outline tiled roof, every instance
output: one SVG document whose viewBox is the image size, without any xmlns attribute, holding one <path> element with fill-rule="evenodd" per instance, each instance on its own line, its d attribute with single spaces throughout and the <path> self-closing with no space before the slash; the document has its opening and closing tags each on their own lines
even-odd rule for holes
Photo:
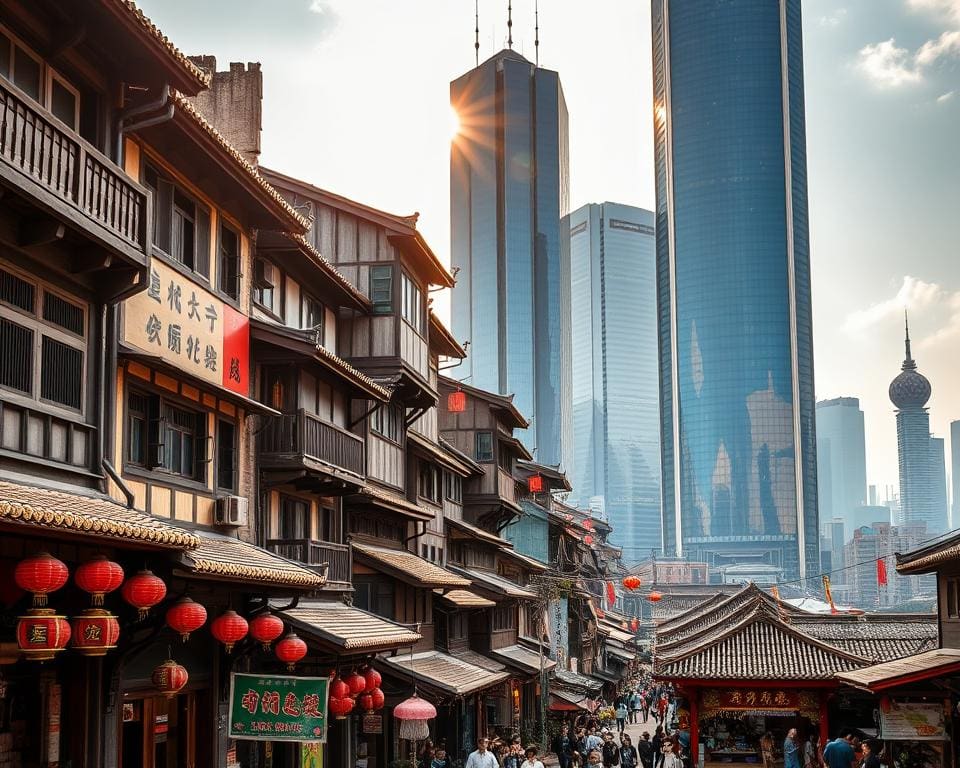
<svg viewBox="0 0 960 768">
<path fill-rule="evenodd" d="M 126 10 L 138 23 L 148 33 L 166 50 L 174 61 L 178 64 L 203 88 L 209 87 L 211 77 L 197 66 L 174 45 L 161 31 L 137 6 L 133 0 L 110 0 Z"/>
<path fill-rule="evenodd" d="M 693 611 L 709 601 L 711 602 L 717 596 L 713 593 L 698 595 L 674 595 L 667 593 L 660 602 L 656 603 L 652 610 L 652 616 L 659 624 L 678 617 L 683 614 Z"/>
<path fill-rule="evenodd" d="M 434 516 L 433 512 L 420 507 L 395 492 L 388 491 L 370 483 L 358 493 L 356 497 L 379 506 L 382 506 L 392 511 L 401 513 L 419 520 L 432 520 Z"/>
<path fill-rule="evenodd" d="M 625 644 L 633 644 L 635 639 L 634 635 L 618 627 L 614 626 L 607 622 L 601 620 L 599 623 L 599 631 L 606 633 L 613 639 Z"/>
<path fill-rule="evenodd" d="M 542 572 L 548 569 L 549 565 L 539 560 L 519 552 L 512 548 L 504 548 L 499 554 L 507 559 L 516 561 L 533 571 Z"/>
<path fill-rule="evenodd" d="M 461 519 L 446 518 L 446 523 L 478 540 L 492 544 L 505 549 L 513 549 L 513 543 L 477 526 L 471 524 Z"/>
<path fill-rule="evenodd" d="M 593 712 L 596 708 L 595 703 L 581 693 L 576 693 L 554 688 L 550 688 L 550 695 L 566 703 L 588 712 Z"/>
<path fill-rule="evenodd" d="M 301 600 L 296 607 L 279 613 L 281 617 L 290 619 L 309 634 L 346 651 L 378 651 L 411 646 L 422 638 L 419 633 L 363 610 L 333 600 Z"/>
<path fill-rule="evenodd" d="M 854 621 L 830 621 L 836 618 L 828 615 L 824 620 L 805 621 L 801 619 L 790 620 L 791 625 L 846 652 L 865 657 L 875 662 L 885 662 L 899 659 L 936 648 L 938 643 L 938 630 L 934 616 L 905 617 L 902 621 L 891 620 L 895 616 L 884 616 L 882 620 L 876 620 L 869 615 L 859 617 Z"/>
<path fill-rule="evenodd" d="M 960 560 L 960 532 L 952 532 L 941 537 L 937 540 L 910 552 L 896 554 L 897 566 L 897 572 L 904 574 L 919 574 L 932 572 L 941 564 L 953 560 Z"/>
<path fill-rule="evenodd" d="M 541 666 L 541 656 L 539 652 L 522 645 L 517 644 L 490 650 L 491 654 L 508 665 L 530 674 L 539 673 Z M 555 661 L 544 655 L 542 661 L 544 670 L 551 671 L 557 666 Z"/>
<path fill-rule="evenodd" d="M 354 542 L 353 547 L 354 555 L 371 562 L 376 567 L 385 569 L 401 580 L 419 587 L 427 588 L 446 587 L 461 587 L 470 586 L 470 580 L 445 569 L 406 550 L 400 550 Z"/>
<path fill-rule="evenodd" d="M 509 678 L 509 674 L 500 666 L 501 672 L 473 664 L 464 659 L 434 650 L 411 655 L 401 654 L 394 657 L 381 657 L 378 661 L 392 671 L 401 673 L 407 678 L 415 675 L 417 679 L 446 694 L 460 696 L 498 684 Z"/>
<path fill-rule="evenodd" d="M 928 651 L 909 657 L 837 674 L 837 679 L 852 686 L 868 690 L 879 690 L 894 686 L 907 680 L 932 679 L 960 673 L 960 649 L 941 648 Z"/>
<path fill-rule="evenodd" d="M 459 608 L 484 608 L 495 607 L 496 603 L 472 592 L 468 590 L 460 589 L 453 589 L 444 593 L 441 589 L 434 592 L 443 600 Z"/>
<path fill-rule="evenodd" d="M 636 653 L 616 646 L 607 646 L 607 653 L 625 661 L 631 661 L 636 657 Z"/>
<path fill-rule="evenodd" d="M 295 210 L 277 190 L 261 176 L 255 167 L 249 163 L 229 141 L 210 123 L 206 119 L 190 100 L 190 97 L 171 89 L 171 97 L 178 109 L 190 118 L 210 136 L 248 177 L 255 184 L 259 187 L 268 199 L 294 224 L 304 231 L 310 228 L 310 222 Z"/>
<path fill-rule="evenodd" d="M 283 233 L 286 237 L 296 244 L 318 264 L 338 285 L 342 289 L 352 296 L 357 303 L 364 307 L 371 307 L 371 300 L 359 290 L 337 269 L 335 265 L 325 258 L 304 235 L 293 233 Z"/>
<path fill-rule="evenodd" d="M 0 481 L 0 522 L 77 532 L 84 535 L 182 549 L 191 549 L 198 546 L 200 541 L 196 535 L 143 512 L 126 508 L 109 498 L 88 496 Z"/>
<path fill-rule="evenodd" d="M 198 547 L 185 555 L 193 572 L 248 582 L 282 586 L 314 588 L 324 585 L 325 579 L 317 573 L 289 560 L 280 557 L 249 542 L 203 531 L 199 534 L 200 542 Z"/>
<path fill-rule="evenodd" d="M 505 578 L 487 571 L 468 568 L 457 568 L 458 573 L 462 573 L 474 582 L 475 586 L 497 595 L 501 595 L 509 598 L 530 599 L 536 599 L 535 593 Z"/>
<path fill-rule="evenodd" d="M 553 672 L 553 679 L 557 682 L 566 687 L 591 693 L 598 693 L 602 688 L 603 682 L 591 676 L 581 674 L 560 668 L 556 668 Z"/>
</svg>

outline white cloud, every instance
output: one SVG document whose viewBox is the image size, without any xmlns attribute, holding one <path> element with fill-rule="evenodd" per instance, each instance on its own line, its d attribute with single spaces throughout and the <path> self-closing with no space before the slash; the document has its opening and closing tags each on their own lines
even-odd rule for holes
<svg viewBox="0 0 960 768">
<path fill-rule="evenodd" d="M 908 0 L 909 6 L 916 10 L 927 11 L 953 19 L 960 20 L 960 0 Z"/>
<path fill-rule="evenodd" d="M 936 100 L 938 104 L 942 104 L 947 102 L 953 99 L 957 91 L 950 91 L 939 95 Z"/>
<path fill-rule="evenodd" d="M 878 86 L 895 88 L 905 84 L 921 82 L 923 76 L 907 49 L 896 46 L 894 38 L 866 46 L 859 51 L 858 68 Z"/>
<path fill-rule="evenodd" d="M 918 51 L 915 57 L 916 66 L 923 68 L 934 64 L 940 58 L 960 55 L 960 30 L 948 30 L 935 40 L 926 41 Z"/>
<path fill-rule="evenodd" d="M 844 8 L 839 8 L 831 14 L 820 17 L 819 22 L 820 25 L 826 27 L 838 27 L 847 15 L 847 10 Z"/>
<path fill-rule="evenodd" d="M 904 276 L 898 291 L 893 297 L 876 303 L 865 309 L 856 310 L 848 315 L 842 325 L 847 334 L 858 335 L 873 330 L 881 323 L 893 317 L 902 317 L 903 311 L 925 309 L 941 303 L 950 294 L 937 283 L 932 283 L 910 276 Z"/>
</svg>

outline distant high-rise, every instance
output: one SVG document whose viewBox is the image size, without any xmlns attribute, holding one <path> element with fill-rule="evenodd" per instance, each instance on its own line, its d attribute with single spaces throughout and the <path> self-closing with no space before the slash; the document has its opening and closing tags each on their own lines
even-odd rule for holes
<svg viewBox="0 0 960 768">
<path fill-rule="evenodd" d="M 945 453 L 945 438 L 931 436 L 931 474 L 934 485 L 933 495 L 935 508 L 942 522 L 942 531 L 949 530 L 949 507 L 947 485 Z"/>
<path fill-rule="evenodd" d="M 470 342 L 468 359 L 450 374 L 479 388 L 514 395 L 516 407 L 532 421 L 522 438 L 539 462 L 569 468 L 570 423 L 568 238 L 561 230 L 561 220 L 568 212 L 568 116 L 558 73 L 538 67 L 513 50 L 504 50 L 450 83 L 451 104 L 459 116 L 461 128 L 451 147 L 451 259 L 458 278 L 452 297 L 452 328 L 458 340 Z"/>
<path fill-rule="evenodd" d="M 950 519 L 950 529 L 960 527 L 960 420 L 951 421 L 950 428 L 951 460 L 952 512 Z"/>
<path fill-rule="evenodd" d="M 912 357 L 908 328 L 905 340 L 905 357 L 900 374 L 890 383 L 888 395 L 896 407 L 900 492 L 900 508 L 898 520 L 902 524 L 925 523 L 929 534 L 937 535 L 946 529 L 945 477 L 943 481 L 944 492 L 938 491 L 941 470 L 933 458 L 935 454 L 931 437 L 928 410 L 925 406 L 931 395 L 931 384 L 917 369 L 917 365 Z M 939 463 L 943 462 L 942 443 L 941 439 Z"/>
<path fill-rule="evenodd" d="M 609 202 L 584 206 L 568 216 L 564 227 L 570 237 L 573 457 L 573 498 L 582 505 L 592 497 L 603 497 L 607 519 L 614 528 L 610 540 L 623 549 L 623 561 L 632 564 L 650 556 L 651 550 L 661 551 L 658 347 L 656 297 L 656 250 L 653 212 Z"/>
<path fill-rule="evenodd" d="M 654 94 L 664 534 L 668 551 L 719 565 L 756 560 L 781 567 L 790 579 L 819 573 L 815 420 L 807 202 L 801 0 L 727 0 L 653 0 Z"/>
<path fill-rule="evenodd" d="M 857 397 L 841 397 L 817 402 L 816 407 L 816 432 L 819 517 L 822 524 L 835 518 L 846 518 L 866 502 L 866 469 L 864 416 Z M 852 535 L 853 528 L 858 526 L 848 527 L 847 535 Z"/>
</svg>

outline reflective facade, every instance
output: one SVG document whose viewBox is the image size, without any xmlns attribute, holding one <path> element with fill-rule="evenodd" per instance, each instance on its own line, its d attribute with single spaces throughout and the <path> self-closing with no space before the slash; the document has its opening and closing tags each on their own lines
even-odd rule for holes
<svg viewBox="0 0 960 768">
<path fill-rule="evenodd" d="M 960 527 L 960 420 L 950 422 L 951 480 L 951 499 L 952 503 L 949 524 L 950 529 Z"/>
<path fill-rule="evenodd" d="M 570 234 L 573 446 L 572 499 L 582 507 L 600 505 L 613 528 L 609 539 L 623 550 L 623 561 L 630 564 L 649 558 L 651 550 L 661 552 L 658 346 L 656 296 L 656 249 L 653 212 L 610 202 L 584 206 L 566 217 Z"/>
<path fill-rule="evenodd" d="M 860 510 L 866 503 L 866 472 L 864 416 L 858 399 L 853 397 L 841 397 L 817 402 L 816 407 L 816 437 L 819 514 L 822 534 L 831 520 L 841 518 L 851 520 L 843 544 L 859 525 L 868 525 L 883 518 L 871 518 L 863 523 L 855 523 L 853 519 L 862 519 Z"/>
<path fill-rule="evenodd" d="M 505 50 L 451 83 L 451 103 L 460 117 L 461 129 L 451 148 L 451 260 L 458 273 L 452 299 L 452 327 L 459 341 L 470 341 L 467 360 L 450 374 L 483 389 L 513 395 L 518 409 L 533 421 L 522 437 L 539 463 L 570 466 L 562 452 L 570 443 L 569 411 L 569 332 L 566 309 L 569 305 L 567 238 L 561 233 L 561 219 L 568 211 L 568 159 L 567 110 L 557 72 L 538 68 L 514 51 Z"/>
<path fill-rule="evenodd" d="M 815 430 L 800 0 L 653 0 L 656 183 L 664 534 L 667 550 L 716 565 L 757 562 L 780 566 L 788 579 L 819 573 Z"/>
</svg>

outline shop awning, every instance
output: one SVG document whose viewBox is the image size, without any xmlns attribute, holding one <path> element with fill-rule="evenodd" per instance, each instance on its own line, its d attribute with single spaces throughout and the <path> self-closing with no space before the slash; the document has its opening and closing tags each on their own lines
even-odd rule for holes
<svg viewBox="0 0 960 768">
<path fill-rule="evenodd" d="M 316 588 L 324 585 L 325 579 L 316 572 L 245 541 L 205 531 L 198 531 L 199 547 L 181 556 L 182 560 L 191 573 L 219 579 L 265 585 L 304 588 Z"/>
<path fill-rule="evenodd" d="M 613 626 L 607 622 L 601 621 L 598 626 L 600 632 L 607 634 L 610 638 L 626 645 L 632 645 L 635 639 L 633 635 L 628 632 Z"/>
<path fill-rule="evenodd" d="M 398 494 L 386 490 L 374 485 L 368 485 L 356 494 L 346 498 L 350 503 L 366 503 L 404 516 L 410 519 L 426 522 L 434 520 L 434 512 L 420 507 Z"/>
<path fill-rule="evenodd" d="M 560 668 L 554 670 L 553 677 L 556 681 L 567 687 L 582 690 L 591 693 L 599 693 L 603 685 L 603 681 L 597 679 L 591 676 L 581 674 Z"/>
<path fill-rule="evenodd" d="M 603 669 L 594 669 L 593 675 L 606 682 L 617 683 L 621 681 L 622 677 L 619 675 Z"/>
<path fill-rule="evenodd" d="M 457 568 L 457 572 L 463 574 L 474 582 L 474 586 L 499 596 L 520 599 L 536 599 L 536 594 L 507 579 L 493 573 L 477 569 Z"/>
<path fill-rule="evenodd" d="M 421 634 L 356 607 L 346 605 L 338 600 L 301 600 L 295 608 L 277 613 L 280 617 L 288 620 L 307 637 L 311 637 L 344 652 L 363 653 L 382 651 L 412 646 L 421 639 Z"/>
<path fill-rule="evenodd" d="M 517 644 L 490 651 L 491 655 L 509 666 L 528 674 L 539 674 L 541 667 L 541 660 L 539 652 L 522 645 Z M 543 670 L 548 671 L 555 669 L 556 665 L 555 661 L 544 655 L 543 660 Z"/>
<path fill-rule="evenodd" d="M 460 696 L 499 684 L 508 678 L 509 674 L 504 667 L 489 659 L 477 659 L 478 654 L 460 654 L 453 656 L 435 650 L 409 655 L 402 654 L 392 657 L 381 657 L 378 661 L 391 671 L 411 680 L 415 676 L 417 680 L 447 695 Z"/>
<path fill-rule="evenodd" d="M 549 566 L 545 563 L 532 557 L 523 554 L 513 549 L 504 549 L 501 554 L 507 559 L 512 560 L 520 564 L 529 570 L 538 572 L 542 572 L 547 570 Z"/>
<path fill-rule="evenodd" d="M 620 648 L 614 645 L 607 645 L 607 653 L 623 661 L 628 662 L 634 660 L 636 656 L 636 654 L 628 650 Z"/>
<path fill-rule="evenodd" d="M 161 519 L 137 510 L 130 509 L 105 496 L 87 496 L 9 482 L 0 481 L 0 524 L 18 529 L 25 534 L 37 529 L 58 530 L 66 532 L 72 537 L 82 536 L 97 539 L 108 538 L 118 544 L 139 545 L 178 549 L 193 549 L 201 543 L 196 534 L 165 522 Z"/>
<path fill-rule="evenodd" d="M 586 697 L 581 694 L 560 690 L 551 690 L 549 709 L 552 711 L 585 711 L 591 713 L 596 710 L 597 706 L 595 701 Z"/>
<path fill-rule="evenodd" d="M 353 543 L 353 554 L 355 558 L 404 582 L 421 588 L 456 587 L 470 586 L 470 580 L 445 569 L 406 550 L 401 550 L 365 544 Z"/>
<path fill-rule="evenodd" d="M 960 675 L 960 649 L 940 648 L 904 658 L 875 665 L 852 671 L 837 673 L 836 678 L 842 682 L 861 689 L 873 692 L 911 683 L 942 678 L 951 675 Z"/>
<path fill-rule="evenodd" d="M 454 589 L 444 592 L 438 589 L 434 592 L 439 596 L 441 600 L 459 608 L 470 609 L 486 608 L 495 607 L 496 603 L 468 590 L 460 589 Z"/>
</svg>

